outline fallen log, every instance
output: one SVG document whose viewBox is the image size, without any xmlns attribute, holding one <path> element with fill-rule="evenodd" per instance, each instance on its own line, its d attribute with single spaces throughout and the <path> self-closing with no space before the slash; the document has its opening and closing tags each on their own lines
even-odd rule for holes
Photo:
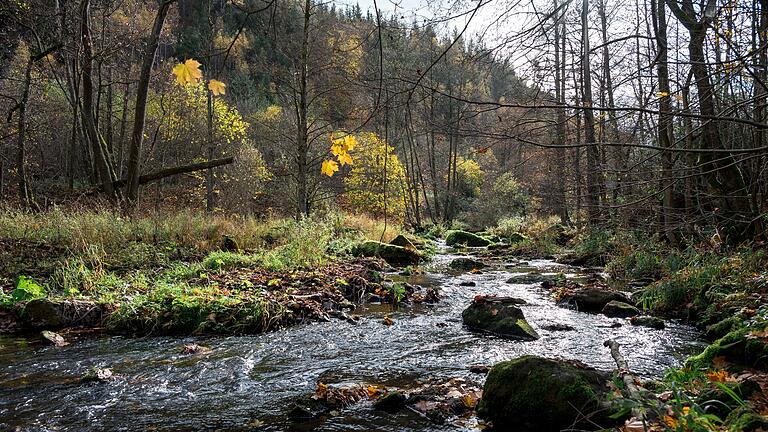
<svg viewBox="0 0 768 432">
<path fill-rule="evenodd" d="M 208 161 L 195 163 L 162 169 L 146 174 L 139 176 L 139 184 L 142 185 L 165 178 L 170 176 L 203 170 L 231 164 L 235 161 L 233 157 L 217 159 Z M 89 195 L 101 192 L 104 186 L 99 186 L 79 192 L 85 195 Z M 124 187 L 127 183 L 129 179 L 125 178 L 117 180 L 112 183 L 113 187 L 117 188 Z"/>
<path fill-rule="evenodd" d="M 617 372 L 622 380 L 629 398 L 638 401 L 641 399 L 641 389 L 637 386 L 635 377 L 631 372 L 625 359 L 621 354 L 619 350 L 619 344 L 614 340 L 605 340 L 604 346 L 609 347 L 613 358 L 616 363 L 618 368 Z M 631 411 L 634 419 L 640 422 L 645 423 L 644 413 L 642 409 L 638 407 L 634 407 Z"/>
</svg>

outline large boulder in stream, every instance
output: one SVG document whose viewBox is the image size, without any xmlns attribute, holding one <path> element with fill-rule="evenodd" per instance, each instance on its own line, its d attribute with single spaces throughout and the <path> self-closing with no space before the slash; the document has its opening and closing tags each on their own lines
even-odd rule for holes
<svg viewBox="0 0 768 432">
<path fill-rule="evenodd" d="M 524 300 L 508 297 L 494 297 L 478 296 L 462 314 L 464 324 L 470 329 L 489 333 L 506 338 L 525 340 L 534 340 L 540 337 L 525 319 L 522 310 L 515 305 L 524 304 Z"/>
<path fill-rule="evenodd" d="M 513 360 L 498 363 L 491 368 L 484 386 L 483 393 L 477 412 L 480 417 L 491 421 L 499 430 L 557 431 L 580 424 L 577 420 L 593 413 L 606 413 L 588 419 L 597 423 L 607 418 L 610 410 L 601 410 L 604 406 L 605 396 L 609 390 L 606 384 L 609 379 L 609 374 L 592 369 L 580 363 L 549 359 L 533 356 L 524 356 Z"/>
<path fill-rule="evenodd" d="M 353 253 L 358 256 L 371 257 L 379 257 L 383 259 L 389 264 L 395 266 L 404 266 L 417 264 L 422 260 L 422 256 L 417 250 L 391 244 L 371 240 L 367 240 L 355 246 Z"/>
<path fill-rule="evenodd" d="M 481 261 L 472 258 L 466 257 L 460 257 L 454 259 L 449 263 L 449 267 L 454 270 L 458 270 L 469 271 L 486 267 L 486 264 Z"/>
<path fill-rule="evenodd" d="M 623 293 L 600 286 L 579 287 L 572 292 L 563 295 L 559 302 L 573 306 L 579 311 L 590 312 L 601 312 L 606 305 L 612 301 L 626 303 L 631 303 L 631 300 Z"/>
<path fill-rule="evenodd" d="M 446 245 L 450 246 L 459 245 L 463 245 L 471 247 L 484 247 L 490 245 L 491 241 L 478 235 L 465 231 L 458 230 L 448 231 L 446 238 Z"/>
<path fill-rule="evenodd" d="M 605 315 L 609 317 L 624 318 L 640 315 L 640 310 L 634 306 L 630 304 L 623 302 L 614 300 L 609 302 L 602 308 L 601 312 Z"/>
</svg>

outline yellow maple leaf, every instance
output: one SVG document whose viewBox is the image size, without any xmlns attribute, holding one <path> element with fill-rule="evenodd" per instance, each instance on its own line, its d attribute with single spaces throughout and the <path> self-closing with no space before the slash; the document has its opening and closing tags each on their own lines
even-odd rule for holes
<svg viewBox="0 0 768 432">
<path fill-rule="evenodd" d="M 225 90 L 226 84 L 220 81 L 214 79 L 210 79 L 212 80 L 209 80 L 208 87 L 214 96 L 219 96 L 225 94 Z"/>
<path fill-rule="evenodd" d="M 331 146 L 331 151 L 333 155 L 337 156 L 345 152 L 343 142 L 343 140 L 339 139 L 341 140 L 334 140 Z"/>
<path fill-rule="evenodd" d="M 669 96 L 669 93 L 667 92 L 657 92 L 656 96 L 660 98 L 663 97 Z"/>
<path fill-rule="evenodd" d="M 200 63 L 193 59 L 188 59 L 183 63 L 179 63 L 173 68 L 172 72 L 176 77 L 177 83 L 183 86 L 190 84 L 197 84 L 202 77 L 202 71 L 199 71 Z"/>
<path fill-rule="evenodd" d="M 344 149 L 348 152 L 354 149 L 357 143 L 356 138 L 352 135 L 349 135 L 345 136 L 343 141 L 344 145 Z"/>
<path fill-rule="evenodd" d="M 327 161 L 323 161 L 321 168 L 321 173 L 326 175 L 330 177 L 334 175 L 333 174 L 339 170 L 339 168 L 338 164 L 334 161 L 330 160 L 325 160 Z"/>
<path fill-rule="evenodd" d="M 338 155 L 338 160 L 341 165 L 350 165 L 354 162 L 353 161 L 351 157 L 348 153 L 344 152 Z"/>
</svg>

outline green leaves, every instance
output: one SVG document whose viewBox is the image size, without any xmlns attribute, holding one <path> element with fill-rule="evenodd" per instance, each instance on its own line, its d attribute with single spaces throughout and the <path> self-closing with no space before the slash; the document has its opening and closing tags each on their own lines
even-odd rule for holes
<svg viewBox="0 0 768 432">
<path fill-rule="evenodd" d="M 44 287 L 43 287 L 30 278 L 22 275 L 18 280 L 16 286 L 11 295 L 11 302 L 15 303 L 25 301 L 46 297 L 47 293 Z"/>
</svg>

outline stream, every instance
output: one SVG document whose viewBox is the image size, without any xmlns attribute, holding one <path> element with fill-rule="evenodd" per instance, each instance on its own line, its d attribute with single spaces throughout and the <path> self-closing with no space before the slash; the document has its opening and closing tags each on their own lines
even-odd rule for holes
<svg viewBox="0 0 768 432">
<path fill-rule="evenodd" d="M 306 423 L 294 423 L 285 416 L 293 399 L 314 391 L 318 381 L 329 383 L 364 383 L 408 388 L 418 380 L 460 378 L 481 384 L 484 377 L 467 371 L 470 365 L 493 363 L 527 354 L 575 359 L 605 371 L 616 367 L 603 341 L 610 338 L 618 341 L 632 371 L 643 378 L 658 378 L 670 367 L 678 366 L 700 343 L 696 329 L 670 321 L 664 331 L 630 326 L 627 320 L 577 312 L 556 306 L 549 292 L 534 284 L 507 284 L 509 277 L 530 272 L 552 273 L 563 272 L 573 279 L 584 275 L 580 270 L 545 260 L 534 260 L 514 265 L 490 267 L 481 273 L 449 274 L 447 264 L 459 254 L 443 248 L 423 274 L 405 279 L 414 284 L 441 286 L 443 298 L 437 305 L 393 308 L 388 305 L 365 305 L 354 312 L 363 315 L 357 325 L 338 320 L 303 325 L 255 336 L 174 338 L 170 337 L 127 338 L 114 336 L 84 337 L 61 349 L 29 339 L 0 336 L 0 431 L 15 428 L 26 431 L 69 430 L 79 431 L 198 430 L 437 431 L 477 430 L 475 418 L 461 419 L 441 426 L 408 409 L 393 415 L 373 410 L 369 402 L 357 403 L 329 417 Z M 469 332 L 462 326 L 461 313 L 476 294 L 493 294 L 523 298 L 528 302 L 520 308 L 542 338 L 532 342 L 513 341 Z M 80 383 L 78 378 L 93 367 L 110 368 L 118 378 L 107 382 Z M 179 355 L 182 345 L 196 343 L 213 348 L 212 353 L 190 356 Z M 542 328 L 556 323 L 574 327 L 573 331 L 549 331 Z M 381 322 L 385 314 L 395 321 L 390 327 Z M 477 283 L 473 288 L 459 285 L 468 280 Z"/>
</svg>

